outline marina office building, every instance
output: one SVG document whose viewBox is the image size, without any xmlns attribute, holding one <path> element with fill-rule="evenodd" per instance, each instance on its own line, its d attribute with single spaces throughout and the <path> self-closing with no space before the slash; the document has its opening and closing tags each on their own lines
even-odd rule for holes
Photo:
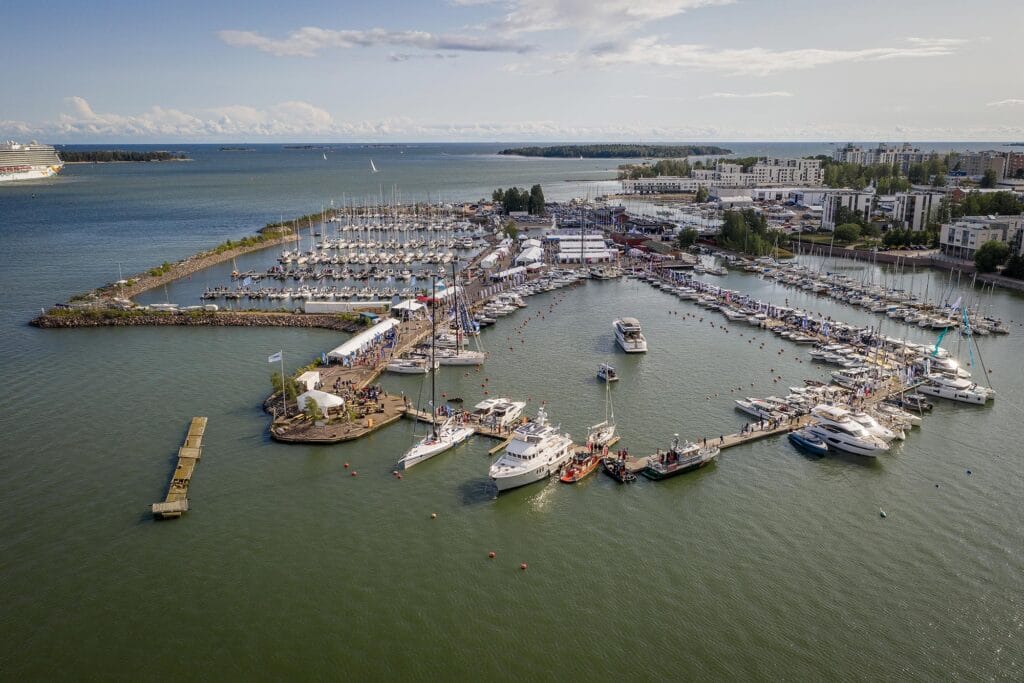
<svg viewBox="0 0 1024 683">
<path fill-rule="evenodd" d="M 1008 244 L 1012 254 L 1022 255 L 1024 248 L 1021 241 L 1024 236 L 1024 216 L 969 216 L 941 226 L 940 235 L 940 249 L 943 254 L 951 257 L 969 260 L 973 259 L 978 248 L 986 242 L 995 240 Z"/>
</svg>

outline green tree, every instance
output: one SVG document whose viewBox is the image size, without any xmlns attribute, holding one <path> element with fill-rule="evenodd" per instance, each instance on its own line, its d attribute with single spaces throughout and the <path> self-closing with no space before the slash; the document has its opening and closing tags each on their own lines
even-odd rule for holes
<svg viewBox="0 0 1024 683">
<path fill-rule="evenodd" d="M 492 193 L 492 201 L 500 203 L 504 201 L 504 193 L 503 189 L 499 188 Z"/>
<path fill-rule="evenodd" d="M 993 169 L 987 169 L 984 174 L 980 182 L 980 188 L 995 188 L 998 179 L 996 173 Z"/>
<path fill-rule="evenodd" d="M 994 272 L 998 266 L 1005 262 L 1009 254 L 1009 248 L 1007 244 L 997 240 L 991 240 L 982 244 L 977 250 L 975 254 L 975 264 L 979 272 Z"/>
<path fill-rule="evenodd" d="M 845 223 L 837 226 L 834 231 L 835 239 L 843 242 L 852 243 L 858 240 L 861 234 L 861 226 L 855 223 Z"/>
<path fill-rule="evenodd" d="M 681 249 L 685 249 L 695 244 L 698 238 L 698 233 L 696 229 L 692 228 L 687 228 L 679 233 L 676 240 L 677 247 Z"/>
<path fill-rule="evenodd" d="M 542 188 L 540 184 L 536 184 L 531 187 L 528 202 L 528 210 L 531 215 L 543 215 L 545 211 L 545 200 Z"/>
<path fill-rule="evenodd" d="M 947 187 L 947 177 L 944 173 L 939 173 L 934 176 L 933 185 L 935 187 Z"/>
<path fill-rule="evenodd" d="M 307 397 L 303 412 L 309 421 L 314 422 L 322 420 L 324 415 L 318 403 L 310 397 Z"/>
<path fill-rule="evenodd" d="M 503 231 L 507 237 L 513 240 L 517 239 L 519 232 L 517 223 L 514 221 L 507 221 L 503 227 Z"/>
<path fill-rule="evenodd" d="M 878 225 L 869 222 L 868 224 L 860 228 L 860 236 L 867 238 L 877 238 L 881 236 L 881 230 Z"/>
<path fill-rule="evenodd" d="M 1007 260 L 1001 274 L 1005 276 L 1017 279 L 1024 279 L 1024 257 L 1018 255 L 1014 255 Z"/>
<path fill-rule="evenodd" d="M 709 192 L 706 186 L 700 184 L 697 189 L 693 200 L 697 203 L 702 203 L 708 201 L 709 196 Z"/>
<path fill-rule="evenodd" d="M 295 400 L 298 394 L 298 388 L 293 378 L 286 377 L 284 385 L 285 391 L 285 396 L 287 400 Z M 280 373 L 271 373 L 271 381 L 274 394 L 279 394 L 282 390 L 282 378 Z"/>
</svg>

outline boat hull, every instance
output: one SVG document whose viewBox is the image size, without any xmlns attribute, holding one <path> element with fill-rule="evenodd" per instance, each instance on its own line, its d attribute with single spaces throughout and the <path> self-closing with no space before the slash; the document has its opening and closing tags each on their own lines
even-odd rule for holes
<svg viewBox="0 0 1024 683">
<path fill-rule="evenodd" d="M 397 469 L 406 470 L 452 448 L 468 439 L 474 432 L 473 428 L 463 427 L 453 431 L 451 438 L 429 445 L 419 445 L 410 450 L 397 464 Z"/>
</svg>

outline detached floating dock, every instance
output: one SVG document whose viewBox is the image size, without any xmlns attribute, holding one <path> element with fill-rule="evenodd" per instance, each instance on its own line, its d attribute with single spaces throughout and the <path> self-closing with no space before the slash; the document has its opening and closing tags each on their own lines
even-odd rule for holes
<svg viewBox="0 0 1024 683">
<path fill-rule="evenodd" d="M 163 502 L 154 503 L 151 507 L 154 517 L 161 519 L 178 518 L 189 509 L 187 494 L 190 482 L 197 462 L 201 459 L 202 451 L 202 443 L 207 423 L 207 417 L 193 417 L 183 444 L 179 449 L 177 465 L 172 475 L 166 498 Z"/>
</svg>

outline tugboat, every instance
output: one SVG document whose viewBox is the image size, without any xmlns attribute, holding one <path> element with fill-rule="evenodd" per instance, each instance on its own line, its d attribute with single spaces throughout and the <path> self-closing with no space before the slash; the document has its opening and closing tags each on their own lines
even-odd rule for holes
<svg viewBox="0 0 1024 683">
<path fill-rule="evenodd" d="M 813 455 L 822 456 L 828 454 L 828 447 L 825 441 L 811 432 L 804 430 L 797 430 L 789 434 L 788 438 L 798 449 Z"/>
<path fill-rule="evenodd" d="M 601 462 L 600 450 L 593 451 L 589 450 L 579 450 L 574 455 L 566 467 L 564 473 L 560 476 L 559 480 L 563 483 L 569 484 L 578 482 L 594 471 Z"/>
<path fill-rule="evenodd" d="M 646 477 L 653 480 L 661 480 L 702 467 L 716 458 L 721 450 L 716 446 L 708 446 L 702 447 L 694 443 L 686 443 L 680 450 L 679 443 L 679 437 L 677 433 L 668 452 L 648 457 L 648 463 L 641 473 Z"/>
</svg>

